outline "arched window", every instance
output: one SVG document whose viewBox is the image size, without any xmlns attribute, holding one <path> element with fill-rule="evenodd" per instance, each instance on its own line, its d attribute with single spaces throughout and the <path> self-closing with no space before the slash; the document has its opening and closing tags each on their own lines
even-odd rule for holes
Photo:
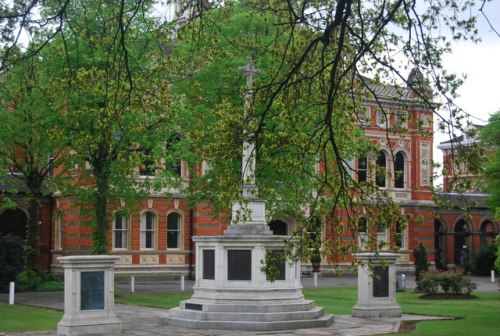
<svg viewBox="0 0 500 336">
<path fill-rule="evenodd" d="M 377 186 L 382 187 L 386 187 L 386 178 L 387 162 L 386 155 L 382 150 L 378 152 L 378 154 L 376 164 L 376 182 Z"/>
<path fill-rule="evenodd" d="M 150 211 L 146 211 L 141 215 L 140 234 L 140 245 L 141 249 L 154 249 L 156 246 L 155 242 L 156 240 L 156 234 L 157 218 L 156 214 Z"/>
<path fill-rule="evenodd" d="M 274 220 L 269 223 L 270 229 L 273 233 L 273 235 L 286 235 L 288 234 L 288 230 L 287 223 L 284 222 L 280 220 Z"/>
<path fill-rule="evenodd" d="M 181 236 L 182 220 L 182 216 L 178 213 L 172 212 L 167 217 L 167 248 L 172 249 L 176 249 L 181 248 Z"/>
<path fill-rule="evenodd" d="M 395 176 L 394 187 L 397 188 L 404 188 L 405 186 L 405 160 L 403 152 L 399 152 L 395 154 L 394 167 L 394 172 Z"/>
<path fill-rule="evenodd" d="M 114 220 L 113 225 L 113 249 L 128 249 L 129 223 L 128 216 L 122 213 L 117 213 Z"/>
<path fill-rule="evenodd" d="M 20 209 L 6 209 L 0 216 L 0 234 L 4 235 L 11 234 L 19 237 L 24 239 L 26 235 L 26 227 L 28 218 L 24 212 Z"/>
<path fill-rule="evenodd" d="M 365 182 L 367 179 L 367 160 L 366 156 L 362 156 L 358 158 L 358 168 L 357 172 L 358 178 L 358 182 Z"/>
<path fill-rule="evenodd" d="M 495 235 L 496 237 L 495 229 L 493 225 L 493 221 L 487 220 L 482 223 L 480 227 L 480 242 L 481 246 L 486 246 L 493 245 L 495 241 Z"/>
</svg>

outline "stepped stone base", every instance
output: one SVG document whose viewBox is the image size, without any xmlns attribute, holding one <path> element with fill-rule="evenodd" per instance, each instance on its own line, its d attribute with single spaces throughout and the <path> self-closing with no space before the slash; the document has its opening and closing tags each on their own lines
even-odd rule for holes
<svg viewBox="0 0 500 336">
<path fill-rule="evenodd" d="M 272 302 L 272 300 L 266 300 L 232 303 L 209 303 L 203 300 L 190 299 L 182 302 L 180 307 L 171 309 L 167 317 L 162 320 L 171 325 L 190 328 L 203 329 L 241 330 L 262 331 L 268 331 L 307 328 L 326 327 L 332 325 L 335 316 L 326 314 L 323 308 L 315 307 L 313 301 L 301 299 L 295 300 L 286 300 L 282 302 Z"/>
</svg>

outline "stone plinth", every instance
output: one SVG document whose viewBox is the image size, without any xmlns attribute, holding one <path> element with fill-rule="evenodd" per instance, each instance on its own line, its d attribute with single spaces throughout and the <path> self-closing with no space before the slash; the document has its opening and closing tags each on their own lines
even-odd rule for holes
<svg viewBox="0 0 500 336">
<path fill-rule="evenodd" d="M 279 330 L 299 328 L 325 327 L 331 325 L 334 315 L 325 315 L 323 308 L 315 307 L 313 301 L 304 299 L 300 279 L 300 264 L 286 262 L 278 267 L 282 272 L 274 282 L 268 281 L 265 273 L 260 270 L 267 250 L 280 251 L 284 245 L 285 236 L 273 236 L 265 224 L 242 224 L 232 226 L 221 236 L 201 236 L 192 238 L 196 241 L 196 280 L 192 298 L 181 303 L 180 307 L 171 310 L 165 321 L 171 325 L 193 328 L 247 330 Z"/>
<path fill-rule="evenodd" d="M 97 255 L 95 256 L 88 256 L 71 256 L 58 258 L 64 269 L 64 289 L 65 293 L 64 306 L 64 314 L 57 328 L 58 335 L 70 336 L 79 335 L 106 334 L 121 333 L 121 323 L 114 314 L 114 264 L 120 258 L 116 256 Z"/>
<path fill-rule="evenodd" d="M 352 316 L 357 317 L 369 318 L 386 317 L 399 317 L 402 315 L 401 308 L 396 300 L 396 278 L 395 263 L 400 254 L 385 252 L 378 253 L 359 253 L 354 255 L 361 263 L 358 267 L 358 300 L 352 311 Z"/>
</svg>

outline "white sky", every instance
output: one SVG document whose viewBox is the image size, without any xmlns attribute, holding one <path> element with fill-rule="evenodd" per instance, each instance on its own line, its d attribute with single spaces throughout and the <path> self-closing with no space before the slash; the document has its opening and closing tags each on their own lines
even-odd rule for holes
<svg viewBox="0 0 500 336">
<path fill-rule="evenodd" d="M 478 21 L 478 27 L 482 42 L 477 44 L 470 42 L 462 42 L 454 46 L 452 54 L 448 55 L 444 58 L 444 65 L 448 71 L 461 75 L 466 74 L 467 78 L 459 91 L 460 97 L 456 100 L 456 104 L 466 112 L 473 116 L 470 121 L 476 124 L 485 124 L 488 120 L 489 116 L 500 109 L 500 38 L 490 27 L 484 17 L 480 15 Z M 483 9 L 495 30 L 500 33 L 500 0 L 495 0 L 485 5 Z M 442 162 L 442 151 L 436 148 L 439 142 L 445 141 L 450 138 L 446 135 L 436 132 L 434 139 L 434 161 Z"/>
</svg>

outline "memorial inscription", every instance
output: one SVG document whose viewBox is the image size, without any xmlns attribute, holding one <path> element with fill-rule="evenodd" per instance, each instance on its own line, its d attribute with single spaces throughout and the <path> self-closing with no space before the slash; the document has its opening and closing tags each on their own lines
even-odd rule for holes
<svg viewBox="0 0 500 336">
<path fill-rule="evenodd" d="M 204 249 L 206 250 L 203 250 L 203 279 L 210 280 L 214 280 L 215 278 L 215 250 L 208 249 Z"/>
<path fill-rule="evenodd" d="M 389 297 L 389 271 L 387 267 L 381 266 L 375 266 L 373 273 L 373 297 Z"/>
<path fill-rule="evenodd" d="M 252 257 L 252 250 L 228 250 L 227 252 L 228 268 L 227 272 L 228 276 L 228 280 L 252 280 L 252 265 L 251 261 Z"/>
<path fill-rule="evenodd" d="M 91 310 L 104 309 L 104 271 L 96 271 L 92 272 L 81 272 L 81 310 Z"/>
</svg>

